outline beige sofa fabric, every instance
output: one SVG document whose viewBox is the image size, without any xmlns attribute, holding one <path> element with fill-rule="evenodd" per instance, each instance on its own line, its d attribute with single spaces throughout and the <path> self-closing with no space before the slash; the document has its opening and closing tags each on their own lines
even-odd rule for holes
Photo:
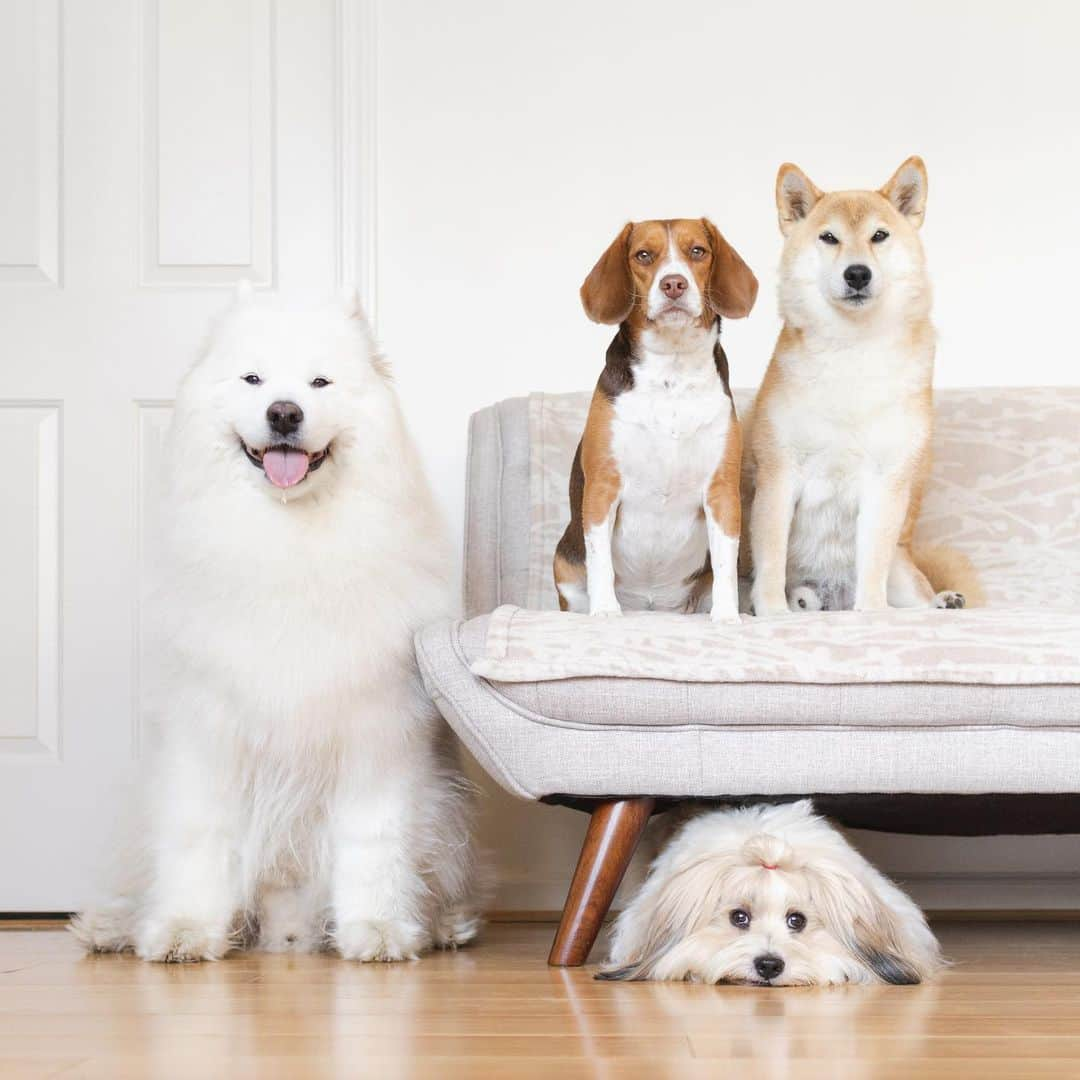
<svg viewBox="0 0 1080 1080">
<path fill-rule="evenodd" d="M 859 683 L 924 682 L 1013 685 L 1080 683 L 1080 614 L 1056 609 L 986 608 L 961 611 L 914 609 L 870 613 L 848 611 L 805 613 L 765 619 L 743 616 L 735 623 L 713 623 L 707 615 L 628 611 L 618 618 L 529 610 L 505 604 L 489 620 L 484 651 L 472 664 L 473 673 L 497 681 L 532 681 L 590 676 L 638 677 L 686 682 Z"/>
<path fill-rule="evenodd" d="M 447 620 L 425 628 L 415 639 L 420 669 L 433 700 L 482 766 L 509 792 L 531 800 L 556 793 L 583 796 L 638 794 L 702 797 L 757 794 L 887 792 L 1080 792 L 1080 689 L 1074 686 L 969 686 L 919 683 L 828 685 L 683 683 L 643 679 L 584 678 L 498 685 L 473 674 L 469 666 L 484 646 L 486 618 L 464 622 Z"/>
</svg>

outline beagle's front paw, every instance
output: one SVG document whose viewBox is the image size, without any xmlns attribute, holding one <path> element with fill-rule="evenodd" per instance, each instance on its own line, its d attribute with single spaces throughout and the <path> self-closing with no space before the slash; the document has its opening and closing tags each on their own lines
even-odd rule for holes
<svg viewBox="0 0 1080 1080">
<path fill-rule="evenodd" d="M 616 598 L 613 596 L 609 598 L 601 598 L 594 602 L 590 602 L 589 612 L 590 616 L 621 616 L 622 610 Z"/>
</svg>

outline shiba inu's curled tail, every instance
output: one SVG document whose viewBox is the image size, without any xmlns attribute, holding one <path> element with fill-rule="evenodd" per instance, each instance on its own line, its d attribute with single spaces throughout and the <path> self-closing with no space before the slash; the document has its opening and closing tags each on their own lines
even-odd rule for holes
<svg viewBox="0 0 1080 1080">
<path fill-rule="evenodd" d="M 963 594 L 966 608 L 985 606 L 985 596 L 977 571 L 969 558 L 963 553 L 944 546 L 914 548 L 912 552 L 913 559 L 918 568 L 928 579 L 935 593 L 947 591 Z"/>
</svg>

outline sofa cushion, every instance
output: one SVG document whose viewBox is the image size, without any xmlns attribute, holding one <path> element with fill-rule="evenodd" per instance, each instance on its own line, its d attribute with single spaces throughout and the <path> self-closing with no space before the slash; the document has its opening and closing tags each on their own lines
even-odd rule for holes
<svg viewBox="0 0 1080 1080">
<path fill-rule="evenodd" d="M 589 796 L 629 794 L 704 797 L 801 792 L 1080 792 L 1080 688 L 1074 685 L 1007 685 L 911 682 L 818 684 L 687 682 L 632 678 L 588 677 L 496 684 L 473 673 L 472 664 L 484 653 L 489 619 L 437 622 L 417 635 L 417 655 L 428 692 L 482 766 L 513 794 L 533 799 L 555 794 Z"/>
<path fill-rule="evenodd" d="M 707 615 L 628 611 L 618 618 L 529 610 L 507 605 L 499 607 L 488 620 L 483 652 L 473 660 L 472 672 L 497 682 L 527 682 L 588 676 L 631 677 L 685 682 L 839 684 L 916 682 L 1006 685 L 1080 684 L 1080 612 L 1014 608 L 962 610 L 913 609 L 872 612 L 834 611 L 756 618 L 746 615 L 730 623 L 712 623 Z"/>
</svg>

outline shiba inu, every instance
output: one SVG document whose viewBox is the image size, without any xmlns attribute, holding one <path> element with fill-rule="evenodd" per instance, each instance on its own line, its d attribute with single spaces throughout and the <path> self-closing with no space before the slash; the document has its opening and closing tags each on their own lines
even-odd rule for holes
<svg viewBox="0 0 1080 1080">
<path fill-rule="evenodd" d="M 757 615 L 816 608 L 869 610 L 914 606 L 961 607 L 977 598 L 977 585 L 969 563 L 954 552 L 912 552 L 912 538 L 929 469 L 935 336 L 930 319 L 931 289 L 919 233 L 927 201 L 927 173 L 921 158 L 910 157 L 880 190 L 824 193 L 794 164 L 780 167 L 775 194 L 784 242 L 778 299 L 784 324 L 749 420 L 744 471 L 744 498 L 753 497 L 744 556 L 752 557 L 752 606 Z"/>
<path fill-rule="evenodd" d="M 242 943 L 273 951 L 333 950 L 357 961 L 395 961 L 469 940 L 476 932 L 469 799 L 448 731 L 422 689 L 411 640 L 418 627 L 452 610 L 450 549 L 388 375 L 354 295 L 327 309 L 294 312 L 256 302 L 245 292 L 220 320 L 179 390 L 168 442 L 163 567 L 157 603 L 162 679 L 158 732 L 136 841 L 123 850 L 120 879 L 107 903 L 80 916 L 73 928 L 87 947 L 101 951 L 132 950 L 149 961 L 212 961 Z"/>
<path fill-rule="evenodd" d="M 711 612 L 714 619 L 738 618 L 737 555 L 740 530 L 739 471 L 742 436 L 728 384 L 728 361 L 720 342 L 721 319 L 748 316 L 756 298 L 757 282 L 753 273 L 710 221 L 702 218 L 627 223 L 596 264 L 581 287 L 582 304 L 591 320 L 620 326 L 609 347 L 573 464 L 570 481 L 571 519 L 556 549 L 553 572 L 562 610 L 616 616 L 624 608 Z"/>
</svg>

